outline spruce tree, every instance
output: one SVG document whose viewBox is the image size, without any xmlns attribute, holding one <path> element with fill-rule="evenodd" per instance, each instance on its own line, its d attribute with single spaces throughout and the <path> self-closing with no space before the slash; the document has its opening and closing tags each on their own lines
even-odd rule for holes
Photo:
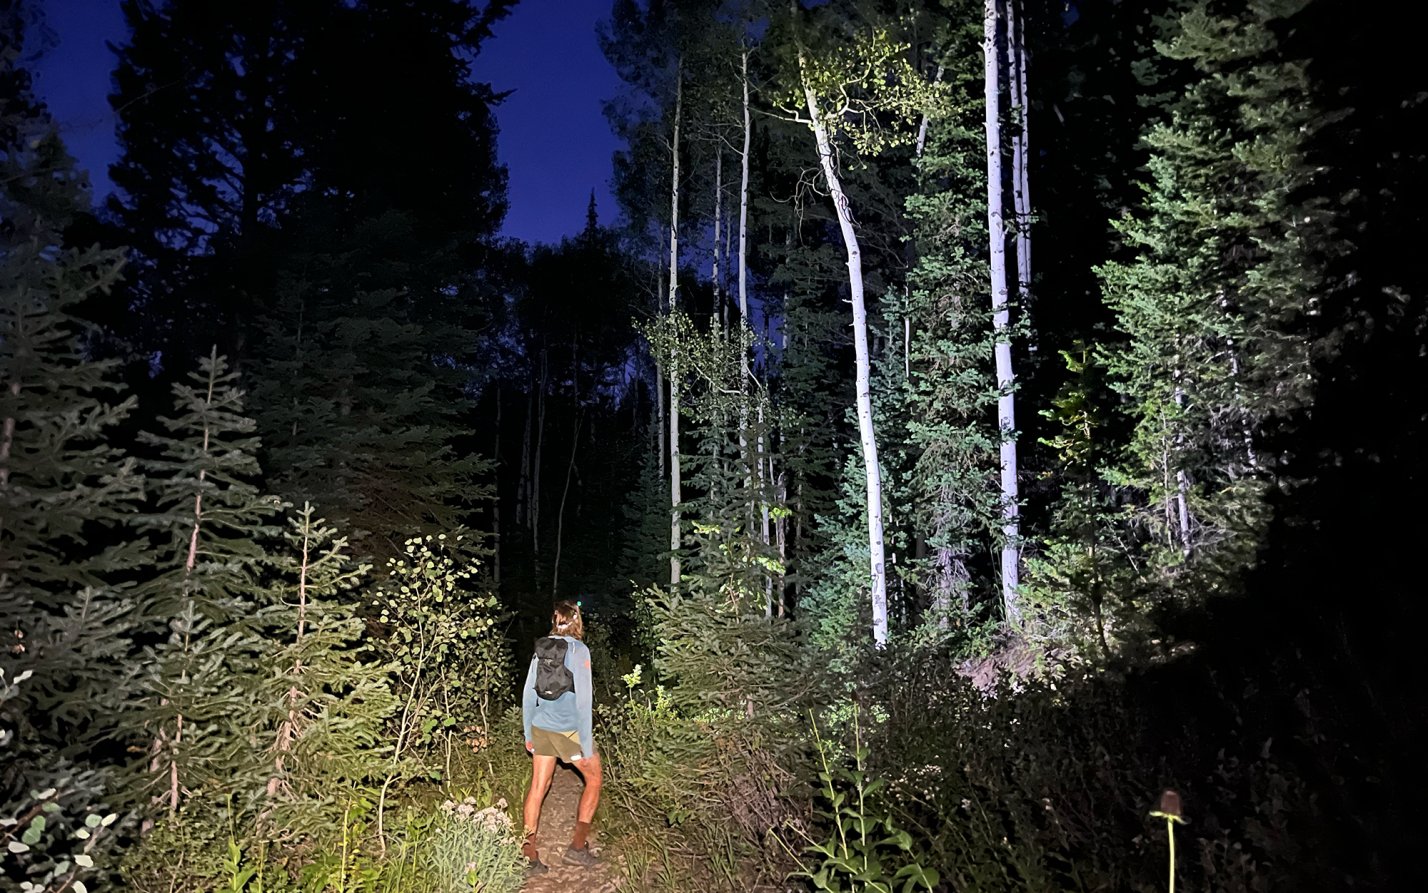
<svg viewBox="0 0 1428 893">
<path fill-rule="evenodd" d="M 1107 352 L 1107 365 L 1137 425 L 1122 481 L 1143 495 L 1141 520 L 1152 533 L 1162 566 L 1178 564 L 1198 553 L 1225 571 L 1245 566 L 1265 518 L 1263 490 L 1279 459 L 1262 451 L 1265 426 L 1305 405 L 1311 394 L 1311 345 L 1300 336 L 1301 320 L 1317 312 L 1322 290 L 1315 253 L 1320 248 L 1328 214 L 1322 204 L 1304 196 L 1315 175 L 1304 154 L 1304 143 L 1322 123 L 1306 96 L 1305 65 L 1281 54 L 1275 28 L 1299 2 L 1270 2 L 1224 15 L 1212 4 L 1196 2 L 1170 24 L 1168 35 L 1158 46 L 1167 66 L 1180 65 L 1192 74 L 1188 88 L 1170 101 L 1164 118 L 1145 134 L 1151 154 L 1144 211 L 1124 217 L 1117 226 L 1136 258 L 1101 267 L 1105 293 L 1127 342 Z"/>
<path fill-rule="evenodd" d="M 110 209 L 117 224 L 139 235 L 132 300 L 146 338 L 137 340 L 166 368 L 215 342 L 242 369 L 266 448 L 262 459 L 273 489 L 295 502 L 313 500 L 349 532 L 359 552 L 391 554 L 409 532 L 453 526 L 486 503 L 477 479 L 485 467 L 463 443 L 466 407 L 480 382 L 483 346 L 476 332 L 496 291 L 486 272 L 505 205 L 505 172 L 495 158 L 494 92 L 471 76 L 470 63 L 509 3 L 431 2 L 293 3 L 277 0 L 237 6 L 178 0 L 167 4 L 126 3 L 129 39 L 120 50 L 114 97 L 122 155 L 112 174 L 121 191 Z"/>
<path fill-rule="evenodd" d="M 75 312 L 80 304 L 106 294 L 118 277 L 122 260 L 116 252 L 64 248 L 63 230 L 86 201 L 87 192 L 46 113 L 30 93 L 28 74 L 18 66 L 19 41 L 0 52 L 0 594 L 9 654 L 53 662 L 53 670 L 68 678 L 70 661 L 78 668 L 75 637 L 90 623 L 112 623 L 119 604 L 110 584 L 134 556 L 118 532 L 134 508 L 143 484 L 134 463 L 112 442 L 116 429 L 134 409 L 134 399 L 120 396 L 114 363 L 92 359 L 87 348 L 93 332 Z M 70 687 L 42 672 L 27 690 Z M 55 717 L 90 713 L 86 707 L 48 704 Z"/>
<path fill-rule="evenodd" d="M 273 568 L 279 576 L 267 595 L 268 603 L 254 619 L 266 643 L 254 680 L 262 713 L 260 748 L 267 761 L 261 806 L 269 825 L 258 832 L 282 829 L 287 833 L 315 835 L 336 826 L 334 819 L 353 800 L 376 788 L 386 767 L 391 747 L 385 732 L 399 705 L 389 686 L 392 668 L 379 662 L 366 638 L 354 593 L 367 579 L 369 567 L 349 557 L 346 539 L 316 516 L 310 503 L 290 516 L 284 536 L 287 548 Z"/>
<path fill-rule="evenodd" d="M 953 98 L 936 114 L 929 115 L 918 166 L 920 188 L 907 199 L 917 255 L 906 302 L 907 337 L 906 426 L 912 454 L 912 521 L 924 542 L 916 576 L 934 617 L 940 624 L 966 623 L 977 600 L 969 562 L 988 547 L 998 508 L 995 482 L 999 436 L 995 428 L 997 390 L 992 375 L 991 315 L 985 299 L 986 265 L 985 182 L 977 175 L 984 149 L 980 118 L 981 71 L 974 64 L 981 32 L 971 6 L 966 6 L 963 26 L 949 28 L 936 46 L 938 67 Z"/>
<path fill-rule="evenodd" d="M 291 500 L 321 503 L 336 523 L 342 523 L 361 555 L 395 554 L 405 533 L 453 529 L 486 498 L 485 474 L 488 463 L 458 446 L 468 377 L 463 358 L 475 339 L 466 327 L 421 309 L 407 288 L 392 279 L 392 272 L 376 270 L 370 258 L 383 255 L 389 221 L 379 221 L 347 234 L 347 241 L 319 229 L 312 237 L 315 249 L 303 261 L 304 276 L 283 274 L 277 289 L 283 299 L 266 320 L 256 349 L 266 360 L 253 386 L 255 414 L 263 433 L 263 458 L 272 489 Z"/>
<path fill-rule="evenodd" d="M 116 434 L 135 404 L 121 395 L 114 365 L 91 357 L 92 330 L 76 312 L 81 304 L 104 297 L 120 273 L 118 253 L 66 247 L 64 231 L 87 201 L 87 190 L 21 63 L 34 8 L 8 3 L 0 14 L 0 636 L 0 817 L 7 829 L 0 881 L 70 884 L 77 888 L 109 851 L 112 817 L 92 834 L 89 846 L 72 837 L 90 810 L 114 799 L 113 767 L 93 745 L 113 732 L 107 722 L 123 699 L 128 679 L 122 668 L 130 650 L 132 606 L 122 585 L 123 572 L 135 563 L 125 527 L 141 496 L 142 480 L 134 464 L 115 444 Z"/>
<path fill-rule="evenodd" d="M 138 770 L 155 801 L 171 812 L 204 788 L 225 792 L 254 789 L 263 769 L 259 753 L 235 745 L 248 739 L 254 717 L 254 693 L 244 688 L 257 682 L 256 671 L 265 642 L 252 621 L 263 600 L 260 574 L 271 562 L 266 548 L 279 532 L 272 523 L 277 501 L 259 491 L 256 425 L 245 413 L 236 375 L 214 348 L 186 382 L 173 385 L 175 416 L 161 419 L 163 433 L 141 432 L 141 441 L 152 453 L 144 460 L 153 506 L 137 523 L 153 537 L 152 575 L 140 585 L 148 644 L 144 649 L 140 692 L 130 706 L 131 735 L 143 741 L 143 765 Z"/>
</svg>

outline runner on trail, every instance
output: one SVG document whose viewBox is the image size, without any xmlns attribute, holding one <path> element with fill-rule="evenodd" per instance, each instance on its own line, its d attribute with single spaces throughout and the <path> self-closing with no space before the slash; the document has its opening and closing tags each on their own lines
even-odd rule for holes
<svg viewBox="0 0 1428 893">
<path fill-rule="evenodd" d="M 543 873 L 549 868 L 540 860 L 537 841 L 541 807 L 550 787 L 558 759 L 572 765 L 584 779 L 573 838 L 563 857 L 564 862 L 589 867 L 596 861 L 588 846 L 591 824 L 599 800 L 602 767 L 592 737 L 592 695 L 590 650 L 583 642 L 583 620 L 578 602 L 560 601 L 553 606 L 551 635 L 538 640 L 522 693 L 526 748 L 533 756 L 533 775 L 524 805 L 525 841 L 522 848 L 532 873 Z"/>
</svg>

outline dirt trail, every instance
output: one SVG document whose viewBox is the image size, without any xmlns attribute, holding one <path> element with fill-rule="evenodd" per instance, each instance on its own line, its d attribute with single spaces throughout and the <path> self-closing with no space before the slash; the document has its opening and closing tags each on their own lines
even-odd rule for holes
<svg viewBox="0 0 1428 893">
<path fill-rule="evenodd" d="M 613 893 L 618 889 L 616 872 L 604 861 L 609 855 L 601 850 L 598 823 L 592 844 L 593 851 L 602 863 L 590 869 L 563 863 L 562 858 L 573 833 L 579 797 L 584 787 L 578 773 L 563 765 L 559 765 L 543 807 L 539 838 L 541 860 L 551 867 L 549 872 L 529 879 L 522 889 L 524 893 Z"/>
</svg>

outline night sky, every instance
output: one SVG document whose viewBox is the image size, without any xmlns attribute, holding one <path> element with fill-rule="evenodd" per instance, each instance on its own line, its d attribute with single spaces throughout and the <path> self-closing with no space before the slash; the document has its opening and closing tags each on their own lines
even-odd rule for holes
<svg viewBox="0 0 1428 893">
<path fill-rule="evenodd" d="M 613 222 L 617 210 L 609 192 L 610 158 L 617 145 L 602 114 L 601 104 L 619 89 L 619 79 L 600 53 L 594 24 L 609 13 L 609 0 L 525 0 L 509 17 L 495 26 L 495 39 L 487 43 L 473 70 L 500 91 L 514 91 L 498 109 L 500 158 L 508 166 L 510 211 L 503 230 L 506 235 L 529 241 L 554 242 L 581 229 L 590 193 L 594 188 L 603 223 Z M 114 57 L 106 42 L 120 43 L 126 38 L 118 0 L 43 0 L 46 21 L 55 43 L 33 65 L 38 93 L 48 102 L 71 151 L 91 177 L 97 202 L 112 190 L 106 167 L 117 157 L 113 114 L 107 102 Z"/>
</svg>

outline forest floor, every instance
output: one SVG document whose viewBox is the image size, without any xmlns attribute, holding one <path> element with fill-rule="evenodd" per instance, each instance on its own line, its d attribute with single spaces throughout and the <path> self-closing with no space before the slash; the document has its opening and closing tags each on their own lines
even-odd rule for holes
<svg viewBox="0 0 1428 893">
<path fill-rule="evenodd" d="M 579 798 L 583 790 L 583 782 L 573 768 L 558 766 L 549 792 L 543 805 L 540 828 L 539 847 L 542 861 L 550 866 L 550 871 L 527 880 L 522 889 L 523 893 L 614 893 L 618 887 L 618 871 L 604 861 L 605 855 L 599 845 L 598 826 L 591 846 L 593 851 L 602 861 L 590 868 L 566 864 L 562 858 L 573 834 Z"/>
</svg>

